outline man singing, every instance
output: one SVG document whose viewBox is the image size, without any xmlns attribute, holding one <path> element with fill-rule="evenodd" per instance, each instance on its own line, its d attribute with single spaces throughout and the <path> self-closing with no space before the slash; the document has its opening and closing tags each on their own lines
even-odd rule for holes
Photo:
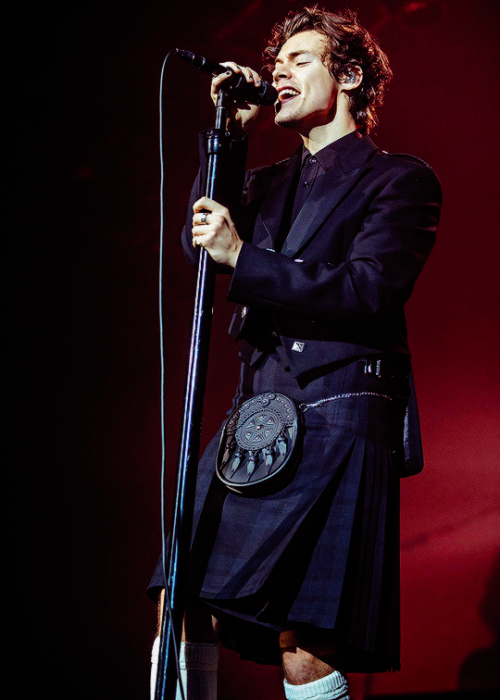
<svg viewBox="0 0 500 700">
<path fill-rule="evenodd" d="M 433 244 L 439 216 L 441 195 L 438 180 L 429 166 L 415 157 L 380 151 L 369 137 L 391 73 L 386 56 L 351 11 L 336 14 L 315 8 L 294 12 L 274 27 L 265 55 L 278 95 L 275 124 L 300 133 L 303 145 L 285 161 L 244 173 L 248 134 L 259 107 L 237 103 L 230 112 L 231 147 L 227 158 L 229 207 L 202 196 L 203 166 L 193 188 L 183 242 L 188 261 L 195 266 L 200 246 L 231 276 L 229 299 L 237 304 L 230 333 L 241 342 L 241 373 L 232 409 L 266 392 L 291 398 L 300 414 L 300 459 L 286 480 L 257 495 L 233 492 L 215 475 L 220 433 L 209 444 L 199 464 L 190 579 L 181 652 L 188 700 L 215 700 L 218 642 L 239 652 L 243 658 L 283 666 L 285 696 L 290 700 L 348 698 L 346 672 L 373 672 L 399 669 L 399 478 L 419 469 L 418 423 L 403 308 Z M 164 576 L 159 565 L 151 581 L 150 594 L 163 600 Z M 231 62 L 224 64 L 258 86 L 260 79 L 255 70 Z M 224 73 L 211 81 L 214 101 L 228 76 Z M 275 444 L 268 451 L 270 463 L 280 453 Z M 232 463 L 235 471 L 243 458 L 239 451 Z M 158 647 L 157 639 L 153 649 L 153 678 Z"/>
</svg>

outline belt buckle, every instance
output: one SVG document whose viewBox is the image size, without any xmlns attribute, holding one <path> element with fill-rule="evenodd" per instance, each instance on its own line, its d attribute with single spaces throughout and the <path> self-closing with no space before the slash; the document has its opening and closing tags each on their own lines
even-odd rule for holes
<svg viewBox="0 0 500 700">
<path fill-rule="evenodd" d="M 380 358 L 376 360 L 364 360 L 364 373 L 371 376 L 375 377 L 377 379 L 382 379 L 382 361 Z"/>
</svg>

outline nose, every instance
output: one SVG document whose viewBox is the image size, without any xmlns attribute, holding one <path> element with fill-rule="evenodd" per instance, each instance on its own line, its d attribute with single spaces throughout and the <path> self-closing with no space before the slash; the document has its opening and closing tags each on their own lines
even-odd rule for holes
<svg viewBox="0 0 500 700">
<path fill-rule="evenodd" d="M 286 79 L 290 77 L 290 69 L 289 65 L 283 62 L 276 66 L 272 74 L 273 83 L 276 84 L 278 83 L 280 79 Z"/>
</svg>

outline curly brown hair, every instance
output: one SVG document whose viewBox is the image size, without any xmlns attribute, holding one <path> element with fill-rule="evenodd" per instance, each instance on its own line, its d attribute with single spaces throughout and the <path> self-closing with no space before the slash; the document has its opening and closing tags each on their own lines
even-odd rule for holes
<svg viewBox="0 0 500 700">
<path fill-rule="evenodd" d="M 328 41 L 328 49 L 324 58 L 333 77 L 339 81 L 351 72 L 352 66 L 360 66 L 363 72 L 363 79 L 361 85 L 349 92 L 349 110 L 361 132 L 368 133 L 378 122 L 375 110 L 382 105 L 384 89 L 392 77 L 392 72 L 388 59 L 375 38 L 359 24 L 356 13 L 348 9 L 336 13 L 314 6 L 290 12 L 285 19 L 274 26 L 268 45 L 262 54 L 267 68 L 273 71 L 275 60 L 285 42 L 294 35 L 304 31 L 314 30 L 324 35 Z"/>
</svg>

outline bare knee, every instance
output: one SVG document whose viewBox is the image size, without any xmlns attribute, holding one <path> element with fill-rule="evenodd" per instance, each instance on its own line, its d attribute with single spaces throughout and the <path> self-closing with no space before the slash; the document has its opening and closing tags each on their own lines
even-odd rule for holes
<svg viewBox="0 0 500 700">
<path fill-rule="evenodd" d="M 203 643 L 217 641 L 217 622 L 216 618 L 212 616 L 208 608 L 198 601 L 188 603 L 186 607 L 183 623 L 182 636 L 182 641 L 187 641 Z M 159 596 L 158 609 L 157 636 L 160 634 L 163 616 L 165 597 L 165 590 L 162 589 Z"/>
<path fill-rule="evenodd" d="M 280 644 L 284 674 L 288 683 L 295 685 L 305 684 L 327 676 L 339 668 L 339 657 L 338 648 L 331 634 L 310 630 L 288 630 L 280 634 Z"/>
<path fill-rule="evenodd" d="M 161 629 L 163 614 L 164 605 L 165 589 L 161 589 L 158 600 L 157 615 L 157 624 L 156 635 L 159 636 L 161 632 Z"/>
</svg>

